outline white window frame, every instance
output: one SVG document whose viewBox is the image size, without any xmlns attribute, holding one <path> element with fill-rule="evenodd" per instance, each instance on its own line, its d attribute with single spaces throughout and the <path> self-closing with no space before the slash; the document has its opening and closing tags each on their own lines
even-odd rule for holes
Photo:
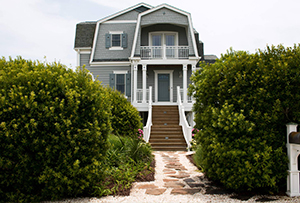
<svg viewBox="0 0 300 203">
<path fill-rule="evenodd" d="M 122 75 L 120 74 L 124 75 L 124 93 L 121 94 L 124 94 L 125 98 L 127 98 L 126 93 L 127 95 L 126 88 L 126 73 L 127 75 L 128 71 L 113 71 L 113 74 L 115 74 L 115 89 L 117 90 L 117 78 L 116 80 L 117 76 L 116 75 Z"/>
<path fill-rule="evenodd" d="M 122 43 L 122 34 L 125 32 L 121 31 L 110 31 L 109 34 L 113 35 L 117 35 L 116 34 L 120 35 L 120 46 L 112 46 L 112 36 L 111 37 L 111 43 L 110 41 L 111 45 L 111 48 L 110 46 L 109 50 L 123 50 Z"/>
<path fill-rule="evenodd" d="M 178 46 L 178 32 L 162 31 L 162 32 L 160 31 L 158 32 L 149 32 L 149 46 L 152 46 L 152 36 L 155 35 L 161 35 L 162 37 L 162 39 L 161 46 L 165 46 L 166 44 L 166 36 L 167 34 L 174 35 L 175 35 L 175 39 L 174 46 Z"/>
</svg>

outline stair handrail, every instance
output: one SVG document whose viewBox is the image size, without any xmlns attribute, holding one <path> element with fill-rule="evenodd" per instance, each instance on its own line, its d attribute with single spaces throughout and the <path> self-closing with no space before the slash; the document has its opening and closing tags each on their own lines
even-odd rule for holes
<svg viewBox="0 0 300 203">
<path fill-rule="evenodd" d="M 184 106 L 181 101 L 180 88 L 180 86 L 177 86 L 177 101 L 179 113 L 179 116 L 180 120 L 179 125 L 182 126 L 182 129 L 184 137 L 188 147 L 188 151 L 191 147 L 192 135 L 192 128 L 188 123 L 185 115 Z"/>
<path fill-rule="evenodd" d="M 147 122 L 145 127 L 143 127 L 144 136 L 143 136 L 145 141 L 148 143 L 150 138 L 151 129 L 152 123 L 152 86 L 149 86 L 149 92 L 148 109 L 148 115 Z"/>
</svg>

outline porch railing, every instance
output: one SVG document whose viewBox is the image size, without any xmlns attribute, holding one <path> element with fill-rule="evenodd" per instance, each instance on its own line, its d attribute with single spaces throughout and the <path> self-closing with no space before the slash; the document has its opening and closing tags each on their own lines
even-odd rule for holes
<svg viewBox="0 0 300 203">
<path fill-rule="evenodd" d="M 183 104 L 183 92 L 184 92 L 182 87 L 181 89 L 180 87 L 180 91 L 181 101 Z M 188 103 L 192 103 L 193 101 L 193 100 L 191 96 L 187 96 L 187 101 Z"/>
<path fill-rule="evenodd" d="M 146 125 L 143 129 L 144 135 L 144 140 L 147 142 L 149 142 L 151 130 L 152 122 L 152 99 L 150 99 L 148 105 L 148 117 Z M 149 97 L 152 98 L 152 86 L 149 86 Z"/>
<path fill-rule="evenodd" d="M 137 103 L 142 103 L 143 99 L 143 89 L 137 89 L 137 95 L 136 93 L 137 97 Z M 149 100 L 149 89 L 146 89 L 146 102 L 150 101 Z"/>
<path fill-rule="evenodd" d="M 182 128 L 183 134 L 188 147 L 189 150 L 191 148 L 192 132 L 192 128 L 188 123 L 185 115 L 184 106 L 182 103 L 180 91 L 180 86 L 177 86 L 177 101 L 179 113 L 180 123 L 178 124 L 182 126 Z"/>
<path fill-rule="evenodd" d="M 187 46 L 142 46 L 140 47 L 141 53 L 141 58 L 144 59 L 187 59 L 189 56 L 189 47 Z"/>
</svg>

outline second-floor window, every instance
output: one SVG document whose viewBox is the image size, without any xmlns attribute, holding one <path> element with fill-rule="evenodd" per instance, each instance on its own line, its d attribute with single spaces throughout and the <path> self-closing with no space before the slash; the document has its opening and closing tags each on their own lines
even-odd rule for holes
<svg viewBox="0 0 300 203">
<path fill-rule="evenodd" d="M 152 46 L 161 46 L 165 45 L 166 46 L 177 46 L 178 44 L 178 34 L 175 32 L 152 32 L 151 34 L 150 32 L 149 41 L 150 42 L 149 45 Z"/>
<path fill-rule="evenodd" d="M 149 36 L 149 44 L 152 48 L 152 52 L 151 54 L 153 58 L 174 58 L 178 55 L 176 49 L 175 51 L 175 46 L 179 45 L 178 44 L 178 34 L 175 32 L 151 32 Z"/>
<path fill-rule="evenodd" d="M 105 47 L 110 50 L 124 50 L 122 49 L 127 48 L 127 33 L 125 33 L 122 31 L 112 31 L 106 34 L 105 35 Z"/>
<path fill-rule="evenodd" d="M 112 47 L 121 47 L 121 34 L 112 34 L 111 37 L 111 41 Z"/>
</svg>

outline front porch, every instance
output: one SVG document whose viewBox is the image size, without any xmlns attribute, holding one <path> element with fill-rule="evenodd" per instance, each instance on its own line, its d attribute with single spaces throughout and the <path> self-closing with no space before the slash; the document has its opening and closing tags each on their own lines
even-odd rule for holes
<svg viewBox="0 0 300 203">
<path fill-rule="evenodd" d="M 190 79 L 192 72 L 196 69 L 195 65 L 191 64 L 177 65 L 146 65 L 137 64 L 132 66 L 132 72 L 133 78 L 132 82 L 133 92 L 131 99 L 131 103 L 140 111 L 148 111 L 149 100 L 151 99 L 152 105 L 164 105 L 168 106 L 173 105 L 177 105 L 179 96 L 177 91 L 177 87 L 179 87 L 181 102 L 184 107 L 185 111 L 191 111 L 193 104 L 193 100 L 188 94 L 188 86 L 191 82 Z M 149 89 L 150 85 L 152 87 L 152 91 L 150 95 Z M 151 98 L 148 97 L 152 94 Z"/>
</svg>

